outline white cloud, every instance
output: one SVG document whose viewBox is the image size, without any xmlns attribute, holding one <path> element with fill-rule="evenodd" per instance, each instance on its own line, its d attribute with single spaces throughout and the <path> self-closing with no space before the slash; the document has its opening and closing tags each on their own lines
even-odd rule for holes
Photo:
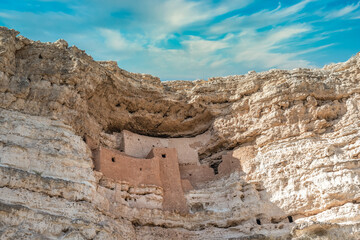
<svg viewBox="0 0 360 240">
<path fill-rule="evenodd" d="M 10 19 L 14 17 L 12 15 L 8 13 L 0 12 L 0 18 L 5 18 Z"/>
<path fill-rule="evenodd" d="M 105 43 L 110 49 L 118 51 L 138 51 L 142 50 L 142 46 L 137 42 L 139 40 L 131 41 L 129 40 L 123 35 L 118 31 L 110 29 L 102 28 L 97 29 L 100 33 L 105 39 Z"/>
<path fill-rule="evenodd" d="M 141 30 L 145 36 L 156 40 L 160 40 L 175 32 L 181 31 L 185 29 L 189 26 L 200 25 L 205 22 L 210 21 L 215 17 L 226 13 L 230 11 L 242 8 L 249 4 L 254 0 L 223 0 L 216 4 L 211 1 L 187 0 L 134 0 L 103 0 L 101 3 L 101 8 L 96 7 L 99 3 L 95 0 L 88 0 L 86 5 L 78 5 L 74 4 L 74 9 L 85 13 L 89 16 L 106 17 L 109 13 L 130 14 L 132 20 L 119 22 L 123 32 L 125 28 L 128 31 Z M 120 26 L 112 26 L 115 28 Z"/>
<path fill-rule="evenodd" d="M 354 4 L 348 5 L 340 9 L 332 10 L 334 11 L 325 12 L 325 18 L 328 19 L 333 19 L 342 17 L 347 15 L 353 12 L 360 7 L 360 2 L 356 3 L 358 4 Z"/>
<path fill-rule="evenodd" d="M 166 22 L 169 26 L 177 28 L 178 27 L 185 26 L 191 23 L 207 19 L 213 16 L 212 15 L 211 11 L 199 11 L 201 8 L 201 2 L 191 2 L 184 0 L 174 0 L 172 1 L 168 1 L 163 4 L 161 11 L 163 16 L 164 22 Z"/>
<path fill-rule="evenodd" d="M 336 44 L 334 43 L 330 43 L 332 44 L 322 45 L 324 46 L 315 47 L 304 50 L 297 53 L 299 55 L 301 55 L 317 51 L 330 47 Z"/>
<path fill-rule="evenodd" d="M 201 55 L 207 55 L 216 51 L 222 49 L 229 47 L 230 46 L 226 43 L 227 39 L 218 40 L 218 41 L 211 40 L 207 40 L 200 37 L 198 37 L 192 36 L 189 40 L 185 40 L 181 42 L 189 52 Z"/>
<path fill-rule="evenodd" d="M 281 3 L 277 8 L 273 10 L 262 10 L 251 15 L 247 16 L 246 15 L 240 16 L 235 16 L 228 18 L 221 22 L 217 24 L 215 24 L 210 28 L 209 32 L 215 34 L 220 34 L 228 32 L 237 32 L 241 31 L 245 28 L 257 29 L 268 26 L 274 25 L 292 20 L 299 18 L 299 12 L 304 9 L 306 5 L 314 0 L 303 0 L 296 4 L 285 8 L 281 8 Z"/>
<path fill-rule="evenodd" d="M 288 40 L 298 37 L 300 35 L 310 31 L 310 28 L 303 25 L 293 25 L 291 26 L 278 28 L 264 33 L 259 33 L 252 30 L 248 30 L 239 34 L 239 41 L 236 45 L 235 49 L 236 51 L 234 59 L 237 62 L 245 64 L 254 68 L 271 68 L 275 67 L 284 68 L 292 68 L 296 66 L 307 67 L 311 64 L 307 61 L 297 58 L 300 53 L 287 53 L 275 52 L 283 47 L 282 43 Z"/>
<path fill-rule="evenodd" d="M 252 69 L 259 71 L 275 67 L 282 68 L 309 67 L 314 64 L 306 58 L 306 54 L 332 46 L 330 38 L 336 31 L 346 31 L 339 27 L 335 30 L 330 28 L 320 26 L 315 24 L 334 18 L 348 17 L 359 18 L 359 3 L 346 6 L 330 12 L 325 12 L 328 8 L 322 1 L 308 0 L 296 0 L 296 4 L 284 6 L 280 4 L 272 9 L 263 9 L 258 3 L 256 12 L 249 15 L 233 15 L 239 13 L 232 11 L 249 5 L 255 0 L 226 0 L 218 1 L 196 0 L 104 0 L 81 0 L 77 1 L 61 0 L 36 0 L 45 1 L 70 2 L 66 6 L 73 10 L 68 12 L 36 12 L 4 11 L 0 12 L 1 20 L 11 26 L 19 25 L 29 33 L 25 35 L 36 40 L 39 35 L 47 41 L 59 38 L 65 38 L 72 44 L 76 44 L 81 48 L 85 49 L 98 60 L 117 60 L 120 66 L 130 71 L 151 73 L 165 79 L 190 79 L 233 74 L 240 74 Z M 315 6 L 325 6 L 320 12 Z M 225 19 L 218 23 L 213 23 L 219 19 Z M 254 10 L 253 4 L 250 11 Z"/>
<path fill-rule="evenodd" d="M 120 67 L 125 58 L 123 53 L 128 51 L 131 56 L 125 60 L 134 59 L 135 53 L 137 58 L 148 59 L 142 66 L 141 72 L 149 72 L 167 79 L 173 79 L 180 73 L 184 79 L 202 78 L 206 75 L 228 75 L 229 70 L 239 74 L 250 69 L 286 68 L 303 67 L 312 67 L 311 62 L 304 59 L 300 55 L 330 47 L 332 44 L 296 51 L 289 46 L 289 42 L 298 40 L 313 31 L 311 24 L 288 24 L 282 27 L 273 27 L 265 31 L 258 31 L 258 29 L 274 24 L 283 23 L 295 17 L 293 15 L 299 14 L 304 7 L 312 1 L 304 0 L 294 5 L 284 8 L 280 5 L 274 10 L 263 10 L 249 16 L 233 17 L 223 21 L 223 31 L 213 31 L 205 36 L 184 36 L 178 37 L 180 48 L 176 49 L 166 49 L 159 43 L 174 36 L 174 31 L 191 24 L 203 21 L 230 9 L 225 7 L 219 7 L 220 9 L 211 9 L 210 5 L 206 5 L 205 10 L 199 14 L 200 2 L 193 2 L 182 0 L 175 0 L 158 7 L 156 11 L 147 13 L 143 18 L 148 19 L 154 14 L 153 22 L 147 22 L 150 34 L 146 35 L 147 42 L 142 41 L 143 36 L 136 35 L 132 33 L 124 33 L 117 30 L 107 29 L 98 29 L 105 40 L 106 45 L 114 51 L 108 54 L 120 62 Z M 151 24 L 158 23 L 166 20 L 167 23 L 156 28 Z M 229 30 L 229 25 L 234 34 L 227 33 L 224 38 L 219 36 Z M 242 27 L 241 23 L 246 23 L 246 27 Z"/>
</svg>

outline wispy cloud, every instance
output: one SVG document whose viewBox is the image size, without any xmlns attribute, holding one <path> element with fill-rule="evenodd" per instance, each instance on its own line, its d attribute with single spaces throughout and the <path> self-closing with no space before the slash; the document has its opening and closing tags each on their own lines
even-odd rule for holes
<svg viewBox="0 0 360 240">
<path fill-rule="evenodd" d="M 274 67 L 279 68 L 308 67 L 317 66 L 332 60 L 327 57 L 320 61 L 317 53 L 321 52 L 326 57 L 326 52 L 335 47 L 346 47 L 340 43 L 345 41 L 347 48 L 352 40 L 352 49 L 360 48 L 355 38 L 359 39 L 360 2 L 346 5 L 340 0 L 330 0 L 322 1 L 312 0 L 282 1 L 278 2 L 254 0 L 226 0 L 218 1 L 196 0 L 104 0 L 100 2 L 96 0 L 35 0 L 31 2 L 24 0 L 13 1 L 3 0 L 8 4 L 0 3 L 0 23 L 20 31 L 24 35 L 36 40 L 53 41 L 59 38 L 64 38 L 82 48 L 99 60 L 116 60 L 122 68 L 135 72 L 147 72 L 159 76 L 163 79 L 192 79 L 214 76 L 244 73 L 251 69 L 259 71 Z M 348 21 L 345 29 L 342 21 Z M 345 36 L 352 36 L 345 40 Z"/>
<path fill-rule="evenodd" d="M 11 14 L 7 13 L 0 12 L 0 18 L 4 18 L 11 19 L 13 16 Z"/>
<path fill-rule="evenodd" d="M 325 12 L 325 18 L 328 19 L 333 19 L 343 17 L 348 15 L 358 9 L 360 5 L 360 2 L 348 5 L 342 8 L 333 10 L 331 11 Z"/>
<path fill-rule="evenodd" d="M 110 29 L 100 28 L 98 30 L 100 33 L 105 39 L 105 43 L 109 49 L 117 51 L 141 51 L 143 47 L 138 41 L 140 40 L 136 39 L 134 40 L 136 41 L 131 41 L 129 40 L 122 34 L 118 31 Z"/>
<path fill-rule="evenodd" d="M 248 30 L 243 32 L 238 36 L 240 40 L 235 46 L 236 52 L 234 60 L 255 68 L 261 65 L 267 68 L 271 68 L 275 67 L 282 68 L 292 68 L 296 66 L 303 67 L 309 67 L 311 62 L 295 58 L 300 54 L 295 52 L 286 52 L 286 53 L 278 51 L 283 47 L 282 43 L 296 37 L 311 30 L 310 28 L 303 25 L 292 25 L 285 27 L 280 27 L 264 33 L 258 33 L 253 30 Z"/>
<path fill-rule="evenodd" d="M 296 4 L 288 7 L 282 8 L 280 2 L 276 9 L 272 10 L 262 10 L 257 12 L 250 15 L 238 15 L 230 17 L 218 23 L 213 25 L 210 29 L 211 33 L 219 34 L 227 32 L 235 32 L 240 31 L 245 28 L 258 29 L 267 26 L 275 25 L 286 21 L 288 22 L 300 17 L 299 12 L 308 4 L 313 1 L 309 0 L 304 0 Z"/>
</svg>

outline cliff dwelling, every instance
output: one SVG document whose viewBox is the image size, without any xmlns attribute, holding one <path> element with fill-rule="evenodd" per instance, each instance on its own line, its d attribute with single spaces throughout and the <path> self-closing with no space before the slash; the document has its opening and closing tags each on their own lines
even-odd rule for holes
<svg viewBox="0 0 360 240">
<path fill-rule="evenodd" d="M 151 75 L 132 73 L 118 67 L 114 61 L 96 61 L 84 51 L 60 39 L 54 43 L 34 41 L 18 35 L 15 31 L 0 26 L 0 239 L 130 240 L 188 239 L 193 240 L 278 239 L 359 240 L 360 233 L 360 52 L 344 63 L 332 64 L 318 69 L 270 70 L 265 72 L 213 78 L 195 81 L 163 81 Z"/>
<path fill-rule="evenodd" d="M 93 153 L 95 170 L 100 172 L 106 177 L 121 182 L 125 182 L 134 187 L 143 186 L 141 187 L 152 186 L 161 189 L 163 196 L 161 204 L 157 204 L 143 202 L 139 203 L 133 202 L 131 206 L 143 208 L 159 208 L 165 210 L 185 213 L 189 212 L 189 208 L 184 197 L 184 193 L 194 189 L 198 189 L 208 182 L 227 176 L 236 171 L 240 171 L 240 163 L 239 159 L 226 155 L 222 156 L 222 161 L 218 167 L 217 171 L 207 165 L 200 164 L 197 150 L 206 145 L 210 137 L 209 133 L 205 133 L 192 138 L 159 138 L 140 135 L 124 130 L 119 134 L 114 135 L 120 147 L 117 149 L 94 145 L 88 137 L 87 142 Z"/>
</svg>

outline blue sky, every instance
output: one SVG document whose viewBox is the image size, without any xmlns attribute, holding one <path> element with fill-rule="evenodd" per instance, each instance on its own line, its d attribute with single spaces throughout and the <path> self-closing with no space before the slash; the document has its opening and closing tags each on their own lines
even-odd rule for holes
<svg viewBox="0 0 360 240">
<path fill-rule="evenodd" d="M 286 0 L 279 1 L 239 0 L 65 0 L 0 0 L 0 25 L 16 29 L 24 36 L 34 40 L 53 41 L 62 38 L 84 50 L 96 60 L 116 60 L 120 67 L 132 72 L 150 73 L 164 80 L 189 80 L 246 73 L 251 70 L 262 71 L 273 68 L 290 69 L 297 67 L 319 67 L 334 62 L 344 61 L 360 51 L 360 2 L 344 0 Z"/>
</svg>

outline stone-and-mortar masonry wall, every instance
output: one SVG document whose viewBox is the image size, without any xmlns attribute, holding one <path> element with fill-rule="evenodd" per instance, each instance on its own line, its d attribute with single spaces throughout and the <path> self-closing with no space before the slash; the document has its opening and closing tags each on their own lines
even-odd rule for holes
<svg viewBox="0 0 360 240">
<path fill-rule="evenodd" d="M 163 188 L 163 198 L 162 209 L 172 211 L 187 212 L 187 207 L 181 182 L 176 149 L 172 148 L 156 148 L 152 149 L 147 158 L 143 159 L 131 157 L 117 150 L 101 147 L 94 152 L 95 170 L 102 172 L 107 177 L 116 180 L 128 182 L 132 186 L 136 187 L 143 186 L 155 186 Z M 150 208 L 154 208 L 151 205 Z"/>
<path fill-rule="evenodd" d="M 162 208 L 165 210 L 188 212 L 187 205 L 184 196 L 184 192 L 203 187 L 206 183 L 228 176 L 233 172 L 241 170 L 239 160 L 233 157 L 231 152 L 224 156 L 216 174 L 213 169 L 206 165 L 199 164 L 195 146 L 200 147 L 203 143 L 198 139 L 206 139 L 206 133 L 199 137 L 179 139 L 168 139 L 143 136 L 126 131 L 122 133 L 122 141 L 121 146 L 125 147 L 121 151 L 102 147 L 96 148 L 91 138 L 86 139 L 89 146 L 93 151 L 93 155 L 95 164 L 95 170 L 102 172 L 105 177 L 119 181 L 123 181 L 134 187 L 145 186 L 155 186 L 163 188 L 163 199 Z M 159 208 L 159 204 L 149 204 L 149 206 L 134 203 L 133 206 L 149 208 Z M 190 148 L 192 152 L 184 157 L 190 157 L 190 161 L 182 156 L 178 156 L 178 150 L 182 153 L 186 152 Z M 170 144 L 176 148 L 167 148 Z M 137 158 L 135 157 L 147 155 L 147 157 Z M 145 153 L 149 148 L 151 150 L 145 155 Z M 152 147 L 160 145 L 162 147 Z M 136 152 L 137 146 L 139 151 Z M 183 159 L 181 163 L 179 159 Z"/>
</svg>

